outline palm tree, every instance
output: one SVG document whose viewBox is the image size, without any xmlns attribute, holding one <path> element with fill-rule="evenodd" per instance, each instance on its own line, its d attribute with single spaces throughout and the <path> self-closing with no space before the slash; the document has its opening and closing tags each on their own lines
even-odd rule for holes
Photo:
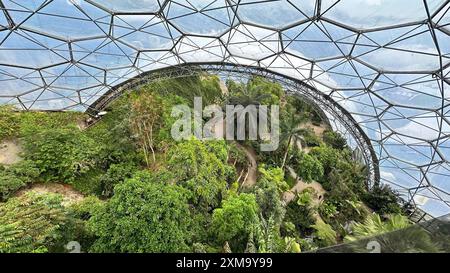
<svg viewBox="0 0 450 273">
<path fill-rule="evenodd" d="M 225 102 L 223 109 L 225 110 L 226 105 L 240 105 L 244 107 L 251 106 L 255 106 L 257 111 L 263 102 L 267 98 L 271 96 L 267 94 L 260 94 L 259 89 L 261 87 L 256 87 L 249 90 L 247 87 L 229 96 Z M 258 113 L 251 111 L 247 114 L 251 115 L 249 117 L 250 120 L 258 120 Z M 249 124 L 246 124 L 246 131 L 250 130 L 249 129 Z M 268 117 L 261 117 L 262 119 L 266 119 Z"/>
<path fill-rule="evenodd" d="M 241 105 L 245 107 L 249 105 L 256 105 L 257 107 L 263 103 L 263 102 L 266 98 L 270 98 L 270 94 L 261 92 L 264 86 L 260 86 L 250 87 L 247 84 L 246 86 L 242 86 L 236 90 L 230 95 L 226 101 L 226 104 L 233 105 Z"/>
<path fill-rule="evenodd" d="M 407 217 L 399 214 L 391 215 L 387 221 L 383 222 L 381 218 L 378 214 L 372 214 L 362 223 L 356 223 L 353 228 L 353 236 L 348 236 L 344 239 L 349 242 L 353 241 L 386 233 L 391 232 L 409 227 L 411 223 Z"/>
<path fill-rule="evenodd" d="M 302 139 L 309 131 L 303 128 L 300 128 L 301 124 L 305 122 L 306 118 L 302 115 L 288 114 L 288 118 L 282 123 L 281 141 L 287 140 L 287 145 L 286 150 L 284 154 L 281 168 L 284 170 L 287 160 L 289 152 L 291 146 L 293 141 L 295 143 Z"/>
<path fill-rule="evenodd" d="M 418 225 L 412 225 L 407 217 L 399 214 L 392 215 L 384 223 L 378 214 L 374 214 L 370 216 L 362 223 L 355 224 L 353 231 L 353 235 L 345 237 L 345 242 L 353 242 L 349 246 L 353 251 L 360 252 L 366 252 L 370 242 L 375 242 L 379 244 L 381 252 L 387 253 L 424 252 L 440 252 L 441 248 L 440 244 L 430 236 L 430 234 Z"/>
</svg>

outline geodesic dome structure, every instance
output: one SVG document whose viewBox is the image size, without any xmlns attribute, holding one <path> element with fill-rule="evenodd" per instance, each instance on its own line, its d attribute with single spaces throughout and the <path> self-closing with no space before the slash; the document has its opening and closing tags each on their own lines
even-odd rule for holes
<svg viewBox="0 0 450 273">
<path fill-rule="evenodd" d="M 401 193 L 403 198 L 434 217 L 450 213 L 450 145 L 449 141 L 450 57 L 450 2 L 440 0 L 162 0 L 0 0 L 0 104 L 12 104 L 24 110 L 60 110 L 95 111 L 101 100 L 124 83 L 162 69 L 188 65 L 245 67 L 270 72 L 300 82 L 318 94 L 342 108 L 364 133 L 370 142 L 377 159 L 379 179 Z"/>
</svg>

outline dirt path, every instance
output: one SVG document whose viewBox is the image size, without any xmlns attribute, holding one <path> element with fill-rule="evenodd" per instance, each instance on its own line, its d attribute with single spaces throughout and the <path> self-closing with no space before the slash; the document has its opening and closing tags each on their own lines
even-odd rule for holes
<svg viewBox="0 0 450 273">
<path fill-rule="evenodd" d="M 17 163 L 21 161 L 20 153 L 22 152 L 22 148 L 20 144 L 17 140 L 8 140 L 1 143 L 0 144 L 0 164 L 7 165 L 5 166 L 11 165 Z"/>
<path fill-rule="evenodd" d="M 41 183 L 39 184 L 34 184 L 29 188 L 23 189 L 17 192 L 15 196 L 21 196 L 29 192 L 34 192 L 38 194 L 42 194 L 53 193 L 59 194 L 63 196 L 63 200 L 62 205 L 64 206 L 68 206 L 72 204 L 77 203 L 83 200 L 85 196 L 79 192 L 75 190 L 72 186 L 66 184 L 50 183 Z"/>
<path fill-rule="evenodd" d="M 252 187 L 256 184 L 257 180 L 257 171 L 258 167 L 257 162 L 257 157 L 256 153 L 253 148 L 244 146 L 236 142 L 235 142 L 237 147 L 245 153 L 248 161 L 249 162 L 248 171 L 243 183 L 242 182 L 242 187 L 248 188 Z"/>
<path fill-rule="evenodd" d="M 293 200 L 296 197 L 297 193 L 301 193 L 304 189 L 310 188 L 314 189 L 317 195 L 317 196 L 313 201 L 313 205 L 319 205 L 323 200 L 326 193 L 326 191 L 325 191 L 320 183 L 314 181 L 310 183 L 306 183 L 299 179 L 297 175 L 293 169 L 289 167 L 288 168 L 290 174 L 297 182 L 291 190 L 283 194 L 283 201 L 287 204 Z"/>
</svg>

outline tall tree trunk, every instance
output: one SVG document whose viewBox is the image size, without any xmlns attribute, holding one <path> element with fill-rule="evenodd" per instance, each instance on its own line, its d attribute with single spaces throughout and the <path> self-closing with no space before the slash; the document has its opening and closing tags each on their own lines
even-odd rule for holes
<svg viewBox="0 0 450 273">
<path fill-rule="evenodd" d="M 141 144 L 144 154 L 144 155 L 146 162 L 148 168 L 150 165 L 149 159 L 148 156 L 148 150 L 147 150 L 145 138 L 144 139 L 142 142 L 142 138 L 146 136 L 143 135 L 141 124 L 139 121 L 137 122 L 139 135 L 141 136 Z"/>
<path fill-rule="evenodd" d="M 287 160 L 288 155 L 291 144 L 292 138 L 292 133 L 289 137 L 288 143 L 284 156 L 283 162 L 281 168 L 283 170 L 285 169 L 285 165 Z"/>
</svg>

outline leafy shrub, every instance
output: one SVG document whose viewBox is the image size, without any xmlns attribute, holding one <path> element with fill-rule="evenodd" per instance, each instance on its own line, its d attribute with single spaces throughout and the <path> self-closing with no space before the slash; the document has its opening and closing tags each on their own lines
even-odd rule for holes
<svg viewBox="0 0 450 273">
<path fill-rule="evenodd" d="M 2 171 L 0 171 L 0 201 L 5 201 L 15 192 L 26 185 L 26 182 L 19 178 L 9 173 Z"/>
<path fill-rule="evenodd" d="M 221 208 L 214 209 L 211 229 L 216 237 L 219 244 L 223 244 L 227 241 L 236 249 L 243 249 L 254 224 L 257 223 L 258 217 L 258 207 L 255 196 L 252 194 L 247 194 L 243 193 L 239 195 L 233 195 L 223 201 Z"/>
<path fill-rule="evenodd" d="M 13 108 L 14 107 L 10 106 L 0 105 L 0 141 L 1 141 L 6 138 L 14 136 L 18 134 L 20 126 L 20 122 L 18 118 L 18 114 L 14 113 Z"/>
<path fill-rule="evenodd" d="M 22 161 L 8 168 L 0 166 L 0 201 L 4 201 L 8 199 L 11 195 L 21 188 L 25 186 L 30 183 L 34 182 L 39 176 L 40 172 L 35 166 L 33 162 L 29 161 Z"/>
<path fill-rule="evenodd" d="M 118 184 L 126 180 L 127 179 L 132 177 L 137 168 L 134 164 L 130 164 L 129 162 L 124 162 L 126 163 L 112 164 L 109 168 L 106 174 L 105 174 L 100 177 L 100 181 L 102 190 L 102 196 L 107 197 L 111 197 L 114 192 L 114 187 Z"/>
<path fill-rule="evenodd" d="M 347 142 L 345 138 L 340 134 L 331 130 L 326 130 L 323 134 L 323 139 L 326 144 L 336 149 L 342 150 L 347 147 Z"/>
<path fill-rule="evenodd" d="M 304 182 L 308 183 L 313 181 L 313 180 L 317 181 L 321 180 L 324 174 L 324 170 L 321 163 L 317 158 L 305 153 L 297 153 L 297 163 L 295 167 L 298 176 L 303 179 Z"/>
<path fill-rule="evenodd" d="M 266 177 L 258 180 L 258 181 L 254 189 L 254 193 L 261 213 L 263 218 L 266 219 L 273 218 L 276 222 L 280 222 L 284 216 L 284 210 L 283 206 L 281 202 L 281 194 L 278 186 L 275 180 L 268 179 Z"/>
<path fill-rule="evenodd" d="M 320 146 L 321 142 L 320 138 L 316 135 L 315 135 L 314 131 L 310 130 L 312 131 L 308 131 L 308 133 L 303 137 L 303 141 L 305 142 L 307 146 L 311 147 L 315 147 Z"/>
<path fill-rule="evenodd" d="M 279 193 L 280 194 L 290 189 L 289 185 L 287 183 L 284 178 L 284 172 L 281 168 L 277 167 L 266 167 L 263 163 L 258 169 L 260 175 L 259 179 L 260 181 L 265 180 L 269 182 L 270 183 L 274 183 L 276 186 Z"/>
<path fill-rule="evenodd" d="M 81 174 L 72 180 L 71 184 L 74 188 L 76 190 L 84 194 L 85 195 L 91 195 L 102 196 L 102 192 L 103 192 L 102 188 L 101 179 L 104 174 L 105 174 L 103 170 L 99 169 L 91 169 L 85 173 Z"/>
<path fill-rule="evenodd" d="M 363 199 L 366 204 L 376 212 L 380 214 L 395 214 L 402 213 L 403 210 L 400 204 L 401 200 L 398 194 L 391 189 L 388 185 L 375 185 L 371 190 L 367 192 L 363 195 Z"/>
<path fill-rule="evenodd" d="M 13 198 L 5 203 L 0 203 L 0 253 L 19 253 L 42 252 L 47 252 L 59 244 L 60 234 L 60 228 L 67 222 L 67 216 L 65 211 L 61 204 L 62 196 L 51 194 L 42 195 L 42 194 L 27 193 L 29 194 L 17 198 Z"/>
<path fill-rule="evenodd" d="M 220 201 L 220 196 L 224 194 L 226 190 L 228 178 L 233 174 L 232 169 L 227 163 L 227 147 L 225 141 L 215 141 L 205 142 L 195 139 L 181 142 L 176 145 L 169 151 L 168 170 L 172 172 L 177 183 L 190 191 L 191 195 L 191 202 L 196 205 L 202 204 L 199 207 L 205 208 L 218 205 Z"/>
<path fill-rule="evenodd" d="M 298 198 L 289 203 L 286 209 L 286 220 L 292 223 L 300 234 L 301 235 L 307 235 L 311 234 L 312 230 L 311 226 L 316 223 L 312 211 L 308 206 L 302 206 L 298 204 Z"/>
<path fill-rule="evenodd" d="M 297 204 L 301 206 L 310 206 L 313 199 L 317 195 L 314 189 L 312 188 L 308 188 L 297 194 Z"/>
<path fill-rule="evenodd" d="M 337 234 L 330 225 L 326 224 L 323 220 L 319 219 L 312 227 L 315 231 L 315 235 L 316 235 L 319 241 L 320 246 L 324 247 L 332 245 L 335 245 L 337 241 Z"/>
<path fill-rule="evenodd" d="M 326 201 L 319 206 L 319 212 L 322 218 L 323 218 L 326 220 L 333 218 L 337 213 L 337 208 L 333 203 Z"/>
<path fill-rule="evenodd" d="M 137 253 L 148 252 L 152 253 L 179 252 L 187 251 L 192 236 L 190 228 L 191 224 L 191 219 L 186 197 L 186 191 L 175 185 L 144 182 L 138 179 L 131 179 L 115 186 L 115 194 L 105 205 L 98 210 L 94 211 L 92 216 L 88 221 L 88 228 L 97 238 L 90 250 L 97 252 L 130 252 Z"/>
<path fill-rule="evenodd" d="M 313 156 L 318 160 L 319 160 L 324 170 L 324 177 L 327 177 L 331 171 L 335 168 L 337 164 L 342 158 L 339 150 L 326 146 L 319 146 L 321 147 L 316 147 L 312 148 L 309 154 L 309 155 Z"/>
<path fill-rule="evenodd" d="M 76 128 L 65 128 L 61 129 L 46 129 L 25 138 L 25 154 L 26 158 L 34 162 L 41 173 L 41 178 L 45 181 L 68 183 L 72 183 L 77 176 L 86 173 L 96 165 L 98 146 L 93 139 L 89 138 Z"/>
<path fill-rule="evenodd" d="M 95 241 L 96 237 L 88 228 L 87 222 L 94 214 L 102 209 L 105 203 L 94 196 L 88 196 L 81 201 L 73 204 L 67 208 L 69 218 L 67 224 L 62 228 L 61 232 L 64 236 L 66 238 L 66 242 L 75 241 L 79 242 L 82 247 L 81 251 L 87 252 Z"/>
</svg>

